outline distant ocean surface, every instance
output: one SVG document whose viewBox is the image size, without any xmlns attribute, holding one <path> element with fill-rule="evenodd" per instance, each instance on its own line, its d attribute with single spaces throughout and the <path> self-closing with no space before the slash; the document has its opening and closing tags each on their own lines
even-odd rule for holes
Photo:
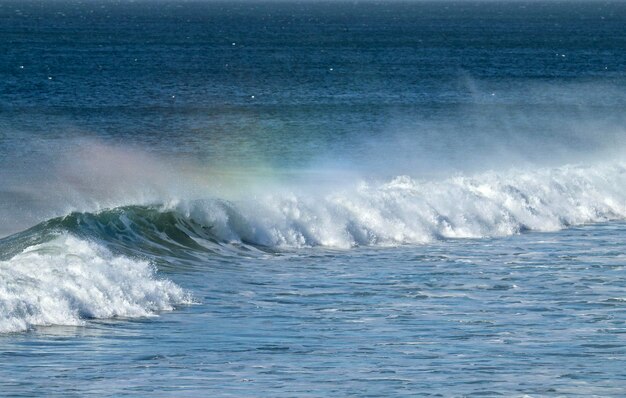
<svg viewBox="0 0 626 398">
<path fill-rule="evenodd" d="M 395 396 L 626 397 L 626 2 L 608 1 L 326 1 L 0 1 L 0 396 L 389 397 Z"/>
</svg>

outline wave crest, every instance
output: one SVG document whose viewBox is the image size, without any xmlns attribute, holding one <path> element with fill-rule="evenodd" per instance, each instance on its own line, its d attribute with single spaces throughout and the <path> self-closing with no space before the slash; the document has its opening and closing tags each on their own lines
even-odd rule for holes
<svg viewBox="0 0 626 398">
<path fill-rule="evenodd" d="M 471 177 L 460 176 L 438 181 L 421 181 L 403 175 L 382 183 L 360 183 L 355 186 L 326 194 L 317 194 L 314 190 L 297 192 L 284 191 L 234 203 L 212 200 L 175 203 L 167 208 L 195 222 L 209 227 L 216 238 L 223 241 L 246 242 L 269 247 L 325 246 L 346 248 L 361 245 L 421 244 L 447 238 L 478 238 L 510 235 L 529 230 L 540 231 L 553 231 L 572 225 L 626 218 L 626 169 L 622 164 L 593 167 L 567 166 L 558 168 L 502 173 L 491 172 Z"/>
</svg>

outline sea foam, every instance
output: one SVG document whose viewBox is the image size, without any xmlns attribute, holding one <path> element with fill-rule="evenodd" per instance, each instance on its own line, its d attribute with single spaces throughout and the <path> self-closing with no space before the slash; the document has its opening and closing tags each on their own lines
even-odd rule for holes
<svg viewBox="0 0 626 398">
<path fill-rule="evenodd" d="M 581 166 L 571 165 L 554 168 L 500 172 L 494 171 L 470 176 L 460 175 L 438 180 L 421 180 L 402 175 L 380 183 L 363 181 L 346 184 L 344 188 L 324 192 L 320 189 L 291 190 L 282 188 L 234 201 L 211 200 L 174 202 L 168 207 L 201 224 L 209 226 L 218 239 L 225 241 L 241 241 L 271 247 L 329 246 L 346 248 L 362 245 L 420 244 L 448 238 L 475 238 L 505 236 L 526 231 L 554 231 L 573 225 L 626 218 L 626 167 L 622 164 L 612 164 Z"/>
<path fill-rule="evenodd" d="M 195 200 L 183 199 L 159 205 L 120 207 L 95 213 L 76 213 L 46 222 L 13 238 L 5 240 L 5 253 L 13 253 L 9 259 L 0 262 L 0 333 L 23 331 L 41 325 L 82 325 L 88 318 L 145 317 L 189 301 L 188 295 L 174 283 L 157 277 L 150 262 L 120 255 L 124 253 L 162 261 L 178 258 L 200 258 L 221 253 L 218 249 L 229 243 L 242 243 L 279 249 L 318 246 L 344 248 L 368 245 L 426 244 L 441 239 L 477 238 L 505 236 L 527 231 L 555 231 L 569 226 L 626 218 L 626 166 L 619 163 L 601 165 L 575 166 L 462 175 L 436 180 L 422 180 L 402 175 L 385 181 L 354 180 L 340 187 L 295 187 L 268 185 L 244 197 L 228 200 L 217 197 Z M 28 246 L 50 233 L 58 235 L 44 243 Z"/>
<path fill-rule="evenodd" d="M 69 234 L 63 234 L 51 241 L 30 247 L 7 261 L 0 261 L 0 333 L 24 331 L 41 325 L 83 325 L 86 319 L 120 317 L 142 317 L 154 315 L 157 311 L 172 310 L 176 304 L 189 303 L 190 297 L 179 287 L 170 281 L 156 278 L 154 267 L 147 262 L 114 255 L 109 251 L 97 244 L 79 239 Z"/>
</svg>

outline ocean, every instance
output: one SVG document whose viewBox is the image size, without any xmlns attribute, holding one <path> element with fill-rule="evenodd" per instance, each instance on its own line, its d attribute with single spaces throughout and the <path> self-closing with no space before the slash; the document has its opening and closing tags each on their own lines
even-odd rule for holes
<svg viewBox="0 0 626 398">
<path fill-rule="evenodd" d="M 387 397 L 399 396 L 619 397 L 626 396 L 626 1 L 455 1 L 348 1 L 0 0 L 0 396 Z"/>
</svg>

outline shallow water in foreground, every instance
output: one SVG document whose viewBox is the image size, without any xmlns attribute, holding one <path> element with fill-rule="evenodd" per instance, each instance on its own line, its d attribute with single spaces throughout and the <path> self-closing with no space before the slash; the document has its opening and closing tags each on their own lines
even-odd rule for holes
<svg viewBox="0 0 626 398">
<path fill-rule="evenodd" d="M 360 248 L 344 252 L 318 248 L 272 254 L 254 253 L 234 259 L 217 255 L 192 268 L 170 269 L 160 273 L 192 293 L 196 303 L 153 317 L 131 320 L 94 320 L 81 327 L 38 327 L 26 333 L 0 335 L 0 390 L 7 395 L 114 395 L 327 396 L 331 395 L 382 396 L 401 395 L 438 396 L 546 396 L 623 396 L 626 379 L 626 297 L 625 248 L 626 224 L 617 222 L 571 228 L 555 233 L 531 233 L 495 239 L 445 241 L 431 245 L 388 248 Z"/>
</svg>

